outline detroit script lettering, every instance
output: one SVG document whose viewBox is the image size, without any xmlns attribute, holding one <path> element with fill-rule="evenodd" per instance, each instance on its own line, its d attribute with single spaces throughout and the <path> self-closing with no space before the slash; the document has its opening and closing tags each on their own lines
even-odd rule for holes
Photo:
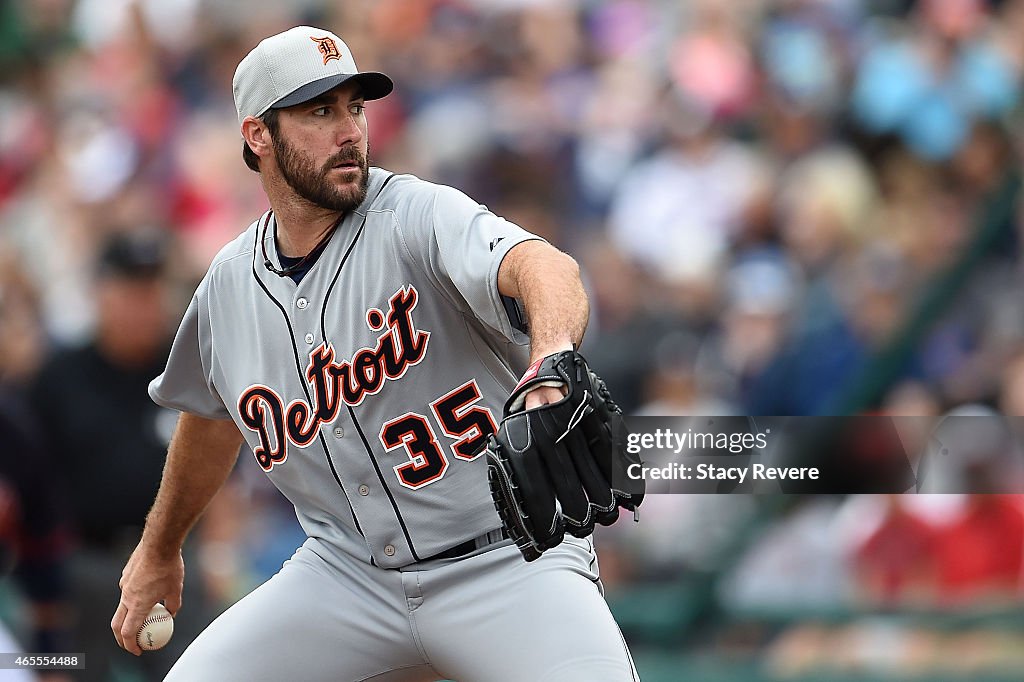
<svg viewBox="0 0 1024 682">
<path fill-rule="evenodd" d="M 308 445 L 316 436 L 321 425 L 333 422 L 343 402 L 352 406 L 359 405 L 367 395 L 373 395 L 380 391 L 386 380 L 396 380 L 402 377 L 409 367 L 419 363 L 426 354 L 430 332 L 416 329 L 412 317 L 418 298 L 418 291 L 411 285 L 396 292 L 390 299 L 387 316 L 373 307 L 365 314 L 367 326 L 374 332 L 386 327 L 373 348 L 361 348 L 348 360 L 336 362 L 334 346 L 323 342 L 311 352 L 304 376 L 312 390 L 312 404 L 300 398 L 292 401 L 286 407 L 280 394 L 272 388 L 263 384 L 253 384 L 242 392 L 237 403 L 242 422 L 259 436 L 260 445 L 253 450 L 256 458 L 266 472 L 285 461 L 288 454 L 287 441 L 301 447 Z"/>
</svg>

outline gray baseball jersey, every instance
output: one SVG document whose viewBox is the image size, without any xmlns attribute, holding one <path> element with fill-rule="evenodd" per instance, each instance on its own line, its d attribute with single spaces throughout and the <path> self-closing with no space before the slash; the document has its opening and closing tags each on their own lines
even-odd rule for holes
<svg viewBox="0 0 1024 682">
<path fill-rule="evenodd" d="M 279 269 L 272 213 L 265 214 L 218 254 L 194 295 L 175 338 L 165 372 L 151 383 L 150 395 L 158 404 L 207 417 L 233 419 L 269 478 L 294 505 L 307 535 L 343 552 L 388 569 L 420 561 L 501 526 L 488 493 L 484 460 L 475 451 L 500 418 L 501 406 L 525 365 L 527 337 L 513 326 L 497 288 L 497 272 L 504 255 L 517 244 L 537 237 L 498 217 L 457 190 L 373 168 L 366 201 L 344 218 L 320 257 L 299 284 L 271 272 L 264 264 L 264 254 Z"/>
</svg>

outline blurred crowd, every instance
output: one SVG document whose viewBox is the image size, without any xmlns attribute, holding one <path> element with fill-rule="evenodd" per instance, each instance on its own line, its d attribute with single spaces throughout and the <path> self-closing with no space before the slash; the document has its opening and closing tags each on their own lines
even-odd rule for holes
<svg viewBox="0 0 1024 682">
<path fill-rule="evenodd" d="M 361 69 L 383 70 L 396 81 L 396 93 L 367 107 L 372 164 L 455 186 L 578 258 L 592 299 L 593 313 L 584 351 L 629 414 L 814 415 L 862 412 L 939 417 L 965 405 L 1024 416 L 1024 311 L 1020 197 L 1024 0 L 290 0 L 258 6 L 239 0 L 9 0 L 0 2 L 0 436 L 0 534 L 23 575 L 18 593 L 27 602 L 7 619 L 27 649 L 114 648 L 104 629 L 116 603 L 116 579 L 155 492 L 174 415 L 148 403 L 145 383 L 158 373 L 184 305 L 215 252 L 268 207 L 256 175 L 245 169 L 229 85 L 236 62 L 263 37 L 300 23 L 326 26 L 346 39 Z M 938 606 L 1021 596 L 1023 517 L 1017 497 L 909 507 L 898 498 L 801 499 L 781 509 L 747 497 L 651 497 L 641 532 L 606 533 L 609 590 L 711 574 L 727 588 L 705 591 L 725 611 L 816 595 L 849 604 Z M 245 458 L 190 547 L 194 628 L 273 572 L 301 537 L 290 512 Z M 92 679 L 146 680 L 157 673 L 110 653 Z M 814 637 L 798 631 L 780 650 L 797 651 Z"/>
</svg>

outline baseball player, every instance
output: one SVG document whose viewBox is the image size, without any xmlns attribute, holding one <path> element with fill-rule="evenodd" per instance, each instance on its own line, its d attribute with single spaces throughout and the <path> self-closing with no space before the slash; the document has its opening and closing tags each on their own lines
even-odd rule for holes
<svg viewBox="0 0 1024 682">
<path fill-rule="evenodd" d="M 532 561 L 524 561 L 494 509 L 482 447 L 502 423 L 503 406 L 530 359 L 532 372 L 519 388 L 527 410 L 541 410 L 564 399 L 558 381 L 533 382 L 544 358 L 564 358 L 583 337 L 589 309 L 574 260 L 453 189 L 369 166 L 364 102 L 387 96 L 394 85 L 383 73 L 359 72 L 346 44 L 329 30 L 300 26 L 265 39 L 238 64 L 232 87 L 248 165 L 258 172 L 271 208 L 217 255 L 184 315 L 164 372 L 149 387 L 155 402 L 181 411 L 160 488 L 140 542 L 124 569 L 112 630 L 120 646 L 139 656 L 136 633 L 150 607 L 162 600 L 173 614 L 182 606 L 182 541 L 228 475 L 242 443 L 294 507 L 308 538 L 275 576 L 226 611 L 192 643 L 165 679 L 186 682 L 238 680 L 411 681 L 415 680 L 609 682 L 637 679 L 627 647 L 604 601 L 592 541 L 569 536 Z M 521 331 L 520 310 L 528 321 L 529 337 Z"/>
</svg>

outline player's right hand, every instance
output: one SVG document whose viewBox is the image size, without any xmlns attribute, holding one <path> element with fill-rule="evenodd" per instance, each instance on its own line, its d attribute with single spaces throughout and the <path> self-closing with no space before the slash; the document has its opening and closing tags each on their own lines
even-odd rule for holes
<svg viewBox="0 0 1024 682">
<path fill-rule="evenodd" d="M 176 615 L 181 605 L 184 575 L 184 564 L 180 551 L 168 557 L 152 551 L 141 541 L 124 567 L 119 585 L 121 589 L 121 598 L 111 622 L 111 628 L 119 646 L 137 656 L 142 653 L 135 637 L 150 610 L 157 602 L 162 602 L 172 615 Z"/>
</svg>

